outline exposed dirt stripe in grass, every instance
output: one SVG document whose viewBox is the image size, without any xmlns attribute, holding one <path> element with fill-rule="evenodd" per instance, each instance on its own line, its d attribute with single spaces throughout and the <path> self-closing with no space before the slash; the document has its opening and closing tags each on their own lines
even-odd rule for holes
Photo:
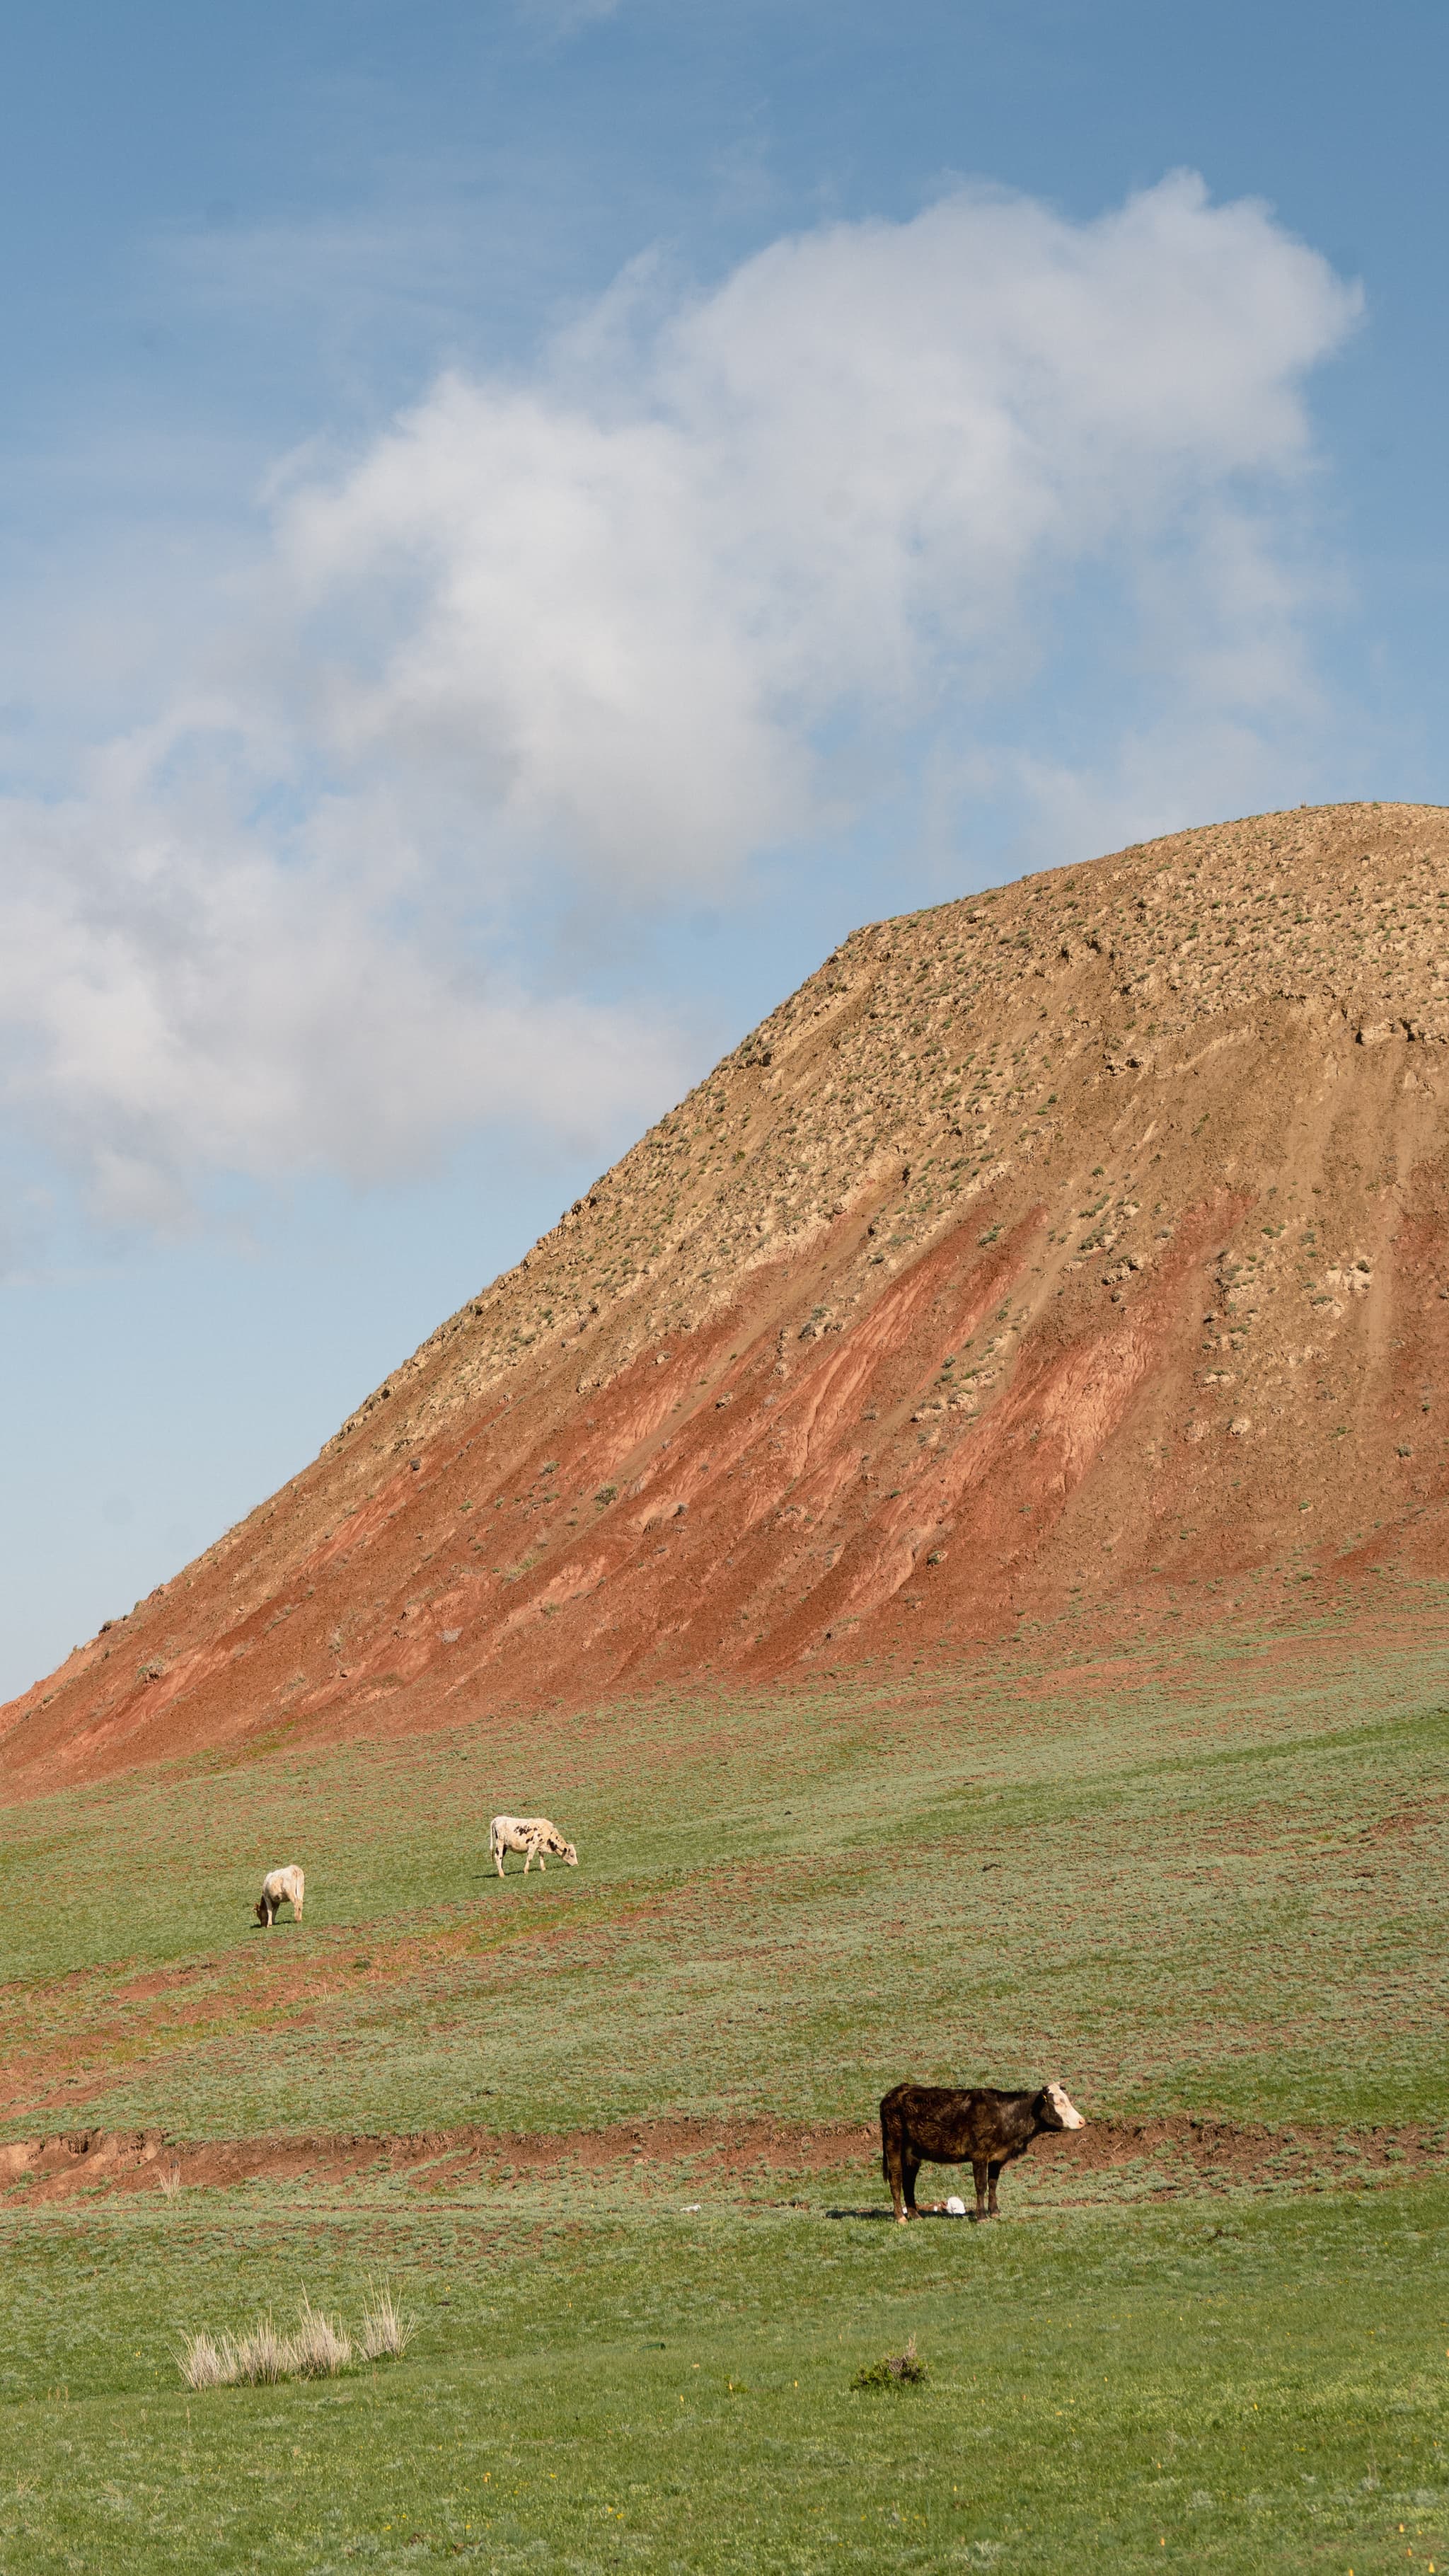
<svg viewBox="0 0 1449 2576">
<path fill-rule="evenodd" d="M 290 2138 L 173 2140 L 157 2129 L 126 2133 L 84 2129 L 0 2146 L 0 2178 L 33 2201 L 85 2191 L 229 2186 L 255 2180 L 331 2182 L 424 2172 L 433 2186 L 507 2173 L 546 2176 L 638 2165 L 667 2169 L 683 2164 L 721 2180 L 771 2170 L 796 2174 L 834 2172 L 858 2161 L 873 2170 L 880 2151 L 875 2124 L 679 2117 L 562 2133 L 508 2132 L 473 2126 L 395 2136 L 323 2134 Z M 1062 2181 L 1156 2159 L 1186 2182 L 1228 2183 L 1341 2181 L 1367 2169 L 1405 2173 L 1449 2165 L 1449 2127 L 1280 2127 L 1177 2114 L 1148 2120 L 1096 2120 L 1077 2133 L 1041 2137 L 1032 2148 L 1033 2161 Z"/>
</svg>

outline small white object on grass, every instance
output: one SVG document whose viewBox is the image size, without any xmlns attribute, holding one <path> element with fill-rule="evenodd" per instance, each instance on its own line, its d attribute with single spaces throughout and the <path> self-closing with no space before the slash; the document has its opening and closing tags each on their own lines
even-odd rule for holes
<svg viewBox="0 0 1449 2576">
<path fill-rule="evenodd" d="M 966 2207 L 963 2199 L 953 2194 L 945 2201 L 945 2210 L 947 2215 L 954 2217 L 964 2217 L 966 2213 Z"/>
<path fill-rule="evenodd" d="M 688 2204 L 684 2205 L 682 2214 L 699 2214 L 702 2204 Z"/>
</svg>

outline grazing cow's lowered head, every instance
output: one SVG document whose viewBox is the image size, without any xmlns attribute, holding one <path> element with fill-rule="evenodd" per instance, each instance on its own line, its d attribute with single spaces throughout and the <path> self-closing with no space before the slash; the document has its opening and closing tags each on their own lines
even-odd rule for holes
<svg viewBox="0 0 1449 2576">
<path fill-rule="evenodd" d="M 564 1838 L 557 1828 L 543 1819 L 535 1835 L 533 1847 L 543 1867 L 543 1854 L 561 1859 L 567 1866 L 578 1866 L 577 1848 Z"/>
<path fill-rule="evenodd" d="M 300 1925 L 303 1918 L 305 1879 L 303 1870 L 294 1863 L 270 1871 L 265 1878 L 255 1911 L 258 1922 L 265 1928 L 270 1928 L 283 1902 L 291 1901 L 295 1922 Z"/>
</svg>

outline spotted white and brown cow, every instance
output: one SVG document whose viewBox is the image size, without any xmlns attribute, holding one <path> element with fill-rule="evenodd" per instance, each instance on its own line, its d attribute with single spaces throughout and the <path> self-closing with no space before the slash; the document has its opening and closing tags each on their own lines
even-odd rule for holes
<svg viewBox="0 0 1449 2576">
<path fill-rule="evenodd" d="M 499 1876 L 504 1876 L 505 1855 L 510 1851 L 524 1854 L 526 1876 L 535 1857 L 543 1874 L 546 1854 L 562 1859 L 568 1867 L 578 1866 L 576 1847 L 564 1838 L 551 1820 L 545 1817 L 520 1818 L 507 1815 L 495 1815 L 490 1825 L 490 1851 Z"/>
</svg>

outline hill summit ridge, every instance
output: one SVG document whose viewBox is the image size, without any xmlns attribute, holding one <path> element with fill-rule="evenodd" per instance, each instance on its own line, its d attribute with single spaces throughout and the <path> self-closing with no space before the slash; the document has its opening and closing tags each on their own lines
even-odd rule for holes
<svg viewBox="0 0 1449 2576">
<path fill-rule="evenodd" d="M 804 1242 L 902 1153 L 917 1155 L 914 1215 L 941 1215 L 949 1198 L 976 1195 L 1049 1137 L 1032 1119 L 1053 1076 L 1097 1054 L 1097 1074 L 1166 1072 L 1196 1028 L 1261 1003 L 1341 1022 L 1360 1044 L 1449 1038 L 1449 811 L 1363 804 L 1297 811 L 1192 831 L 860 929 L 575 1204 L 525 1258 L 432 1335 L 410 1365 L 419 1370 L 443 1342 L 466 1334 L 474 1347 L 456 1389 L 484 1384 L 571 1313 L 581 1335 L 603 1297 L 615 1303 L 653 1282 L 654 1294 L 634 1320 L 635 1337 L 693 1326 L 700 1314 L 724 1303 L 748 1269 Z M 1058 1053 L 1021 1063 L 1035 1030 L 1017 1031 L 1024 978 L 1045 988 L 1035 1001 Z M 380 1388 L 336 1436 L 343 1442 L 383 1397 Z M 1014 1115 L 1026 1122 L 1010 1140 L 998 1131 Z"/>
</svg>

